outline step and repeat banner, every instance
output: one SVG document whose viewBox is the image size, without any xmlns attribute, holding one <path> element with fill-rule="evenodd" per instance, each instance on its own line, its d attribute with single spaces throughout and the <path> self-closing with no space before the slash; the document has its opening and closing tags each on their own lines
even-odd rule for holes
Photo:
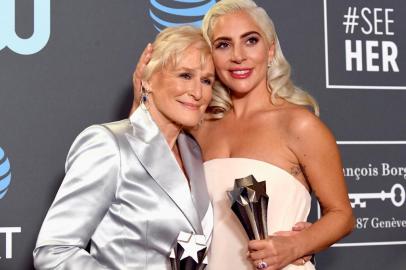
<svg viewBox="0 0 406 270">
<path fill-rule="evenodd" d="M 71 144 L 77 134 L 91 124 L 118 120 L 127 117 L 132 102 L 131 77 L 139 56 L 146 45 L 163 28 L 181 23 L 190 23 L 198 26 L 203 16 L 216 1 L 212 0 L 79 0 L 62 1 L 40 0 L 0 0 L 0 269 L 15 270 L 32 269 L 32 251 L 43 219 L 64 176 L 64 160 Z M 350 269 L 379 269 L 406 270 L 406 106 L 406 39 L 403 32 L 406 21 L 406 2 L 399 0 L 339 0 L 298 1 L 294 0 L 264 0 L 256 2 L 268 11 L 276 25 L 284 53 L 292 65 L 294 82 L 313 94 L 320 103 L 322 120 L 333 130 L 342 153 L 344 172 L 349 189 L 349 195 L 356 218 L 354 233 L 316 256 L 317 268 L 333 270 Z M 312 216 L 313 221 L 321 214 L 315 201 Z"/>
</svg>

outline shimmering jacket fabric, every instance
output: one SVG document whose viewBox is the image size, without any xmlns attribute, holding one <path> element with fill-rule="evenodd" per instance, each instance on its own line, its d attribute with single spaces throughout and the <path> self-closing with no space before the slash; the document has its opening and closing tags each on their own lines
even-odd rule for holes
<svg viewBox="0 0 406 270">
<path fill-rule="evenodd" d="M 37 269 L 91 270 L 106 269 L 134 270 L 157 269 L 170 269 L 168 255 L 180 231 L 193 232 L 204 235 L 210 240 L 212 228 L 212 211 L 205 182 L 200 149 L 196 142 L 187 134 L 181 132 L 177 141 L 187 176 L 190 181 L 190 188 L 184 175 L 159 129 L 147 111 L 139 108 L 128 119 L 117 122 L 92 126 L 83 131 L 76 139 L 71 148 L 66 161 L 66 176 L 47 214 L 40 231 L 34 252 L 34 264 Z M 91 242 L 90 253 L 84 249 Z"/>
</svg>

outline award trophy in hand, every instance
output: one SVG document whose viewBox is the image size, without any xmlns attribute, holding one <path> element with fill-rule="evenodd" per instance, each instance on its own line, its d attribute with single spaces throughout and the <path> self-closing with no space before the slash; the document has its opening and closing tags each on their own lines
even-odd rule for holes
<svg viewBox="0 0 406 270">
<path fill-rule="evenodd" d="M 267 238 L 268 234 L 267 225 L 267 210 L 269 198 L 266 192 L 266 181 L 258 182 L 253 175 L 249 175 L 249 176 L 237 179 L 235 181 L 233 190 L 227 192 L 231 201 L 231 209 L 238 218 L 240 222 L 243 226 L 250 240 L 259 240 Z"/>
<path fill-rule="evenodd" d="M 192 233 L 180 232 L 177 239 L 177 242 L 174 246 L 169 256 L 172 270 L 204 270 L 207 265 L 207 259 L 206 255 L 207 251 L 206 240 L 204 235 L 197 235 Z"/>
</svg>

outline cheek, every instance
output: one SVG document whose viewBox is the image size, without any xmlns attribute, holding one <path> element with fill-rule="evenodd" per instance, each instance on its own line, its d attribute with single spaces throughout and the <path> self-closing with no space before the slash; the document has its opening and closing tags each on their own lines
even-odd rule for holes
<svg viewBox="0 0 406 270">
<path fill-rule="evenodd" d="M 157 89 L 155 91 L 155 88 L 153 93 L 155 102 L 157 102 L 159 103 L 167 99 L 167 94 L 170 89 L 168 89 L 165 87 L 161 87 Z"/>
<path fill-rule="evenodd" d="M 214 64 L 216 69 L 222 68 L 227 62 L 227 56 L 225 52 L 221 53 L 214 53 L 213 56 L 213 62 Z"/>
<path fill-rule="evenodd" d="M 212 87 L 206 87 L 203 92 L 204 100 L 205 100 L 207 104 L 211 101 L 212 97 L 212 91 L 213 93 Z"/>
<path fill-rule="evenodd" d="M 248 52 L 248 56 L 249 58 L 254 60 L 257 64 L 262 64 L 267 65 L 268 61 L 268 54 L 264 47 L 259 50 L 251 50 Z"/>
<path fill-rule="evenodd" d="M 225 62 L 214 62 L 215 66 L 215 71 L 217 75 L 220 79 L 220 80 L 224 80 L 227 76 L 226 76 L 228 72 L 228 67 L 223 63 Z"/>
<path fill-rule="evenodd" d="M 184 92 L 187 87 L 188 86 L 184 83 L 179 81 L 171 81 L 173 82 L 168 82 L 168 83 L 165 95 L 168 97 L 176 97 L 180 95 Z"/>
</svg>

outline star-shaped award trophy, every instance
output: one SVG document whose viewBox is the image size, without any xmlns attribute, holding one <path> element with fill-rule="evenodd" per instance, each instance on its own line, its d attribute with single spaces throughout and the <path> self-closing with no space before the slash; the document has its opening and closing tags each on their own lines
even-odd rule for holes
<svg viewBox="0 0 406 270">
<path fill-rule="evenodd" d="M 237 217 L 244 228 L 250 240 L 257 240 L 264 239 L 268 236 L 267 223 L 267 210 L 269 198 L 266 192 L 266 181 L 258 182 L 252 174 L 248 176 L 243 178 L 235 179 L 234 187 L 228 194 L 231 201 L 231 209 Z"/>
<path fill-rule="evenodd" d="M 172 270 L 204 270 L 207 265 L 207 260 L 206 253 L 207 249 L 205 235 L 195 235 L 197 234 L 183 232 L 181 231 L 178 236 L 177 241 L 172 250 L 169 256 Z"/>
</svg>

